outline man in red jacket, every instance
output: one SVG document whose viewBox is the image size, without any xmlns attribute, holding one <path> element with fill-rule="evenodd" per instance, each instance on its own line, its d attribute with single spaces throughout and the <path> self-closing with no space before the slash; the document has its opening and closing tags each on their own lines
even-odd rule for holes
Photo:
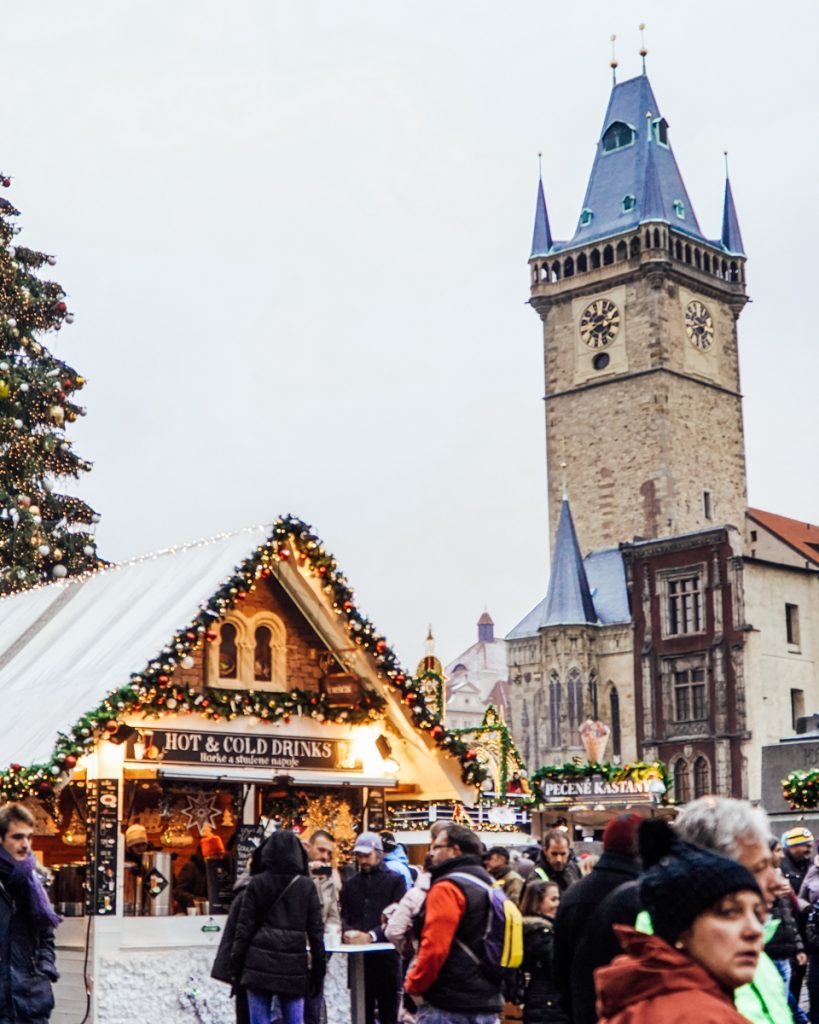
<svg viewBox="0 0 819 1024">
<path fill-rule="evenodd" d="M 436 835 L 430 847 L 432 857 L 431 886 L 426 899 L 418 958 L 405 979 L 405 992 L 419 1003 L 417 1024 L 496 1024 L 502 1001 L 498 984 L 490 980 L 475 962 L 481 955 L 489 901 L 485 886 L 493 884 L 493 879 L 481 866 L 481 843 L 472 831 L 452 824 Z M 474 877 L 477 884 L 470 882 L 464 875 Z"/>
</svg>

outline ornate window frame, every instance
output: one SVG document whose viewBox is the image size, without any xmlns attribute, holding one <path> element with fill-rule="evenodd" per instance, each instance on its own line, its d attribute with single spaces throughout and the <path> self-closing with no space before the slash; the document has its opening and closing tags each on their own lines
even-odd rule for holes
<svg viewBox="0 0 819 1024">
<path fill-rule="evenodd" d="M 288 689 L 286 648 L 287 635 L 283 621 L 276 614 L 266 611 L 261 611 L 251 616 L 245 616 L 232 612 L 219 622 L 216 628 L 218 637 L 208 648 L 207 673 L 208 685 L 216 689 L 245 689 L 266 692 L 280 692 Z M 236 628 L 237 670 L 235 677 L 221 677 L 220 670 L 221 629 L 228 624 Z M 256 632 L 261 627 L 266 627 L 270 632 L 270 654 L 271 680 L 260 680 L 256 678 L 255 656 L 256 652 Z"/>
<path fill-rule="evenodd" d="M 706 607 L 705 594 L 707 577 L 705 562 L 700 562 L 688 566 L 666 570 L 656 573 L 657 591 L 660 604 L 660 618 L 663 638 L 703 634 L 706 630 Z M 679 588 L 680 584 L 695 579 L 697 583 L 696 588 L 687 591 Z M 685 629 L 689 612 L 692 616 L 694 628 Z"/>
</svg>

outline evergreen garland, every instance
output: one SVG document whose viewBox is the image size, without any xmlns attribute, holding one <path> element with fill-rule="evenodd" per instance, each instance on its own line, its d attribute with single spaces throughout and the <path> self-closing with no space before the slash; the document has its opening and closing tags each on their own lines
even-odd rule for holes
<svg viewBox="0 0 819 1024">
<path fill-rule="evenodd" d="M 610 783 L 656 779 L 663 782 L 666 789 L 661 799 L 661 803 L 667 803 L 673 780 L 663 762 L 635 762 L 619 765 L 608 762 L 591 762 L 578 760 L 560 765 L 551 765 L 542 767 L 533 772 L 529 778 L 533 805 L 544 804 L 546 800 L 540 783 L 544 781 L 572 781 L 597 776 Z"/>
</svg>

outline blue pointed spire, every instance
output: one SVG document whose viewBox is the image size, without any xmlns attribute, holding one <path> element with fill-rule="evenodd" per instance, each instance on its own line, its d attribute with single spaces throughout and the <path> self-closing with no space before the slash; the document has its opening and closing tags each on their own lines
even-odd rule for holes
<svg viewBox="0 0 819 1024">
<path fill-rule="evenodd" d="M 542 626 L 591 623 L 597 623 L 597 618 L 570 510 L 568 498 L 564 494 L 552 560 L 545 610 Z"/>
<path fill-rule="evenodd" d="M 662 219 L 672 224 L 677 230 L 705 242 L 668 138 L 668 123 L 662 116 L 647 75 L 641 75 L 613 86 L 583 204 L 583 211 L 570 245 L 575 245 L 621 233 L 635 228 L 646 219 Z M 646 186 L 651 184 L 651 195 L 646 195 Z"/>
<path fill-rule="evenodd" d="M 535 220 L 532 244 L 531 257 L 546 255 L 552 247 L 553 241 L 549 221 L 543 186 L 541 178 L 538 185 Z"/>
<path fill-rule="evenodd" d="M 745 255 L 744 249 L 729 178 L 726 174 L 721 240 L 722 244 L 727 251 L 734 254 Z"/>
</svg>

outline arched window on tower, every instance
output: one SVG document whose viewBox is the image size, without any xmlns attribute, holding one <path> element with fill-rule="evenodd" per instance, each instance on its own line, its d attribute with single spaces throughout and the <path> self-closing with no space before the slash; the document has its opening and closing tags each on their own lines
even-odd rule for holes
<svg viewBox="0 0 819 1024">
<path fill-rule="evenodd" d="M 612 686 L 610 692 L 610 716 L 611 724 L 612 754 L 615 756 L 621 756 L 621 731 L 620 718 L 619 695 L 616 686 Z"/>
<path fill-rule="evenodd" d="M 632 126 L 624 122 L 619 121 L 615 121 L 605 131 L 602 138 L 602 147 L 604 152 L 612 152 L 629 146 L 634 143 L 636 136 L 636 131 Z"/>
<path fill-rule="evenodd" d="M 221 624 L 219 636 L 219 679 L 236 679 L 238 666 L 237 629 L 234 624 L 228 622 Z"/>
<path fill-rule="evenodd" d="M 561 684 L 556 673 L 553 672 L 550 679 L 549 692 L 549 717 L 550 729 L 549 744 L 553 749 L 561 746 L 560 724 L 561 712 Z"/>
<path fill-rule="evenodd" d="M 681 757 L 674 763 L 673 769 L 674 787 L 674 798 L 677 803 L 685 803 L 691 800 L 691 783 L 689 767 L 685 759 Z"/>
<path fill-rule="evenodd" d="M 707 795 L 711 792 L 710 767 L 708 760 L 703 756 L 699 756 L 695 761 L 693 770 L 694 778 L 694 795 L 695 799 Z"/>
</svg>

